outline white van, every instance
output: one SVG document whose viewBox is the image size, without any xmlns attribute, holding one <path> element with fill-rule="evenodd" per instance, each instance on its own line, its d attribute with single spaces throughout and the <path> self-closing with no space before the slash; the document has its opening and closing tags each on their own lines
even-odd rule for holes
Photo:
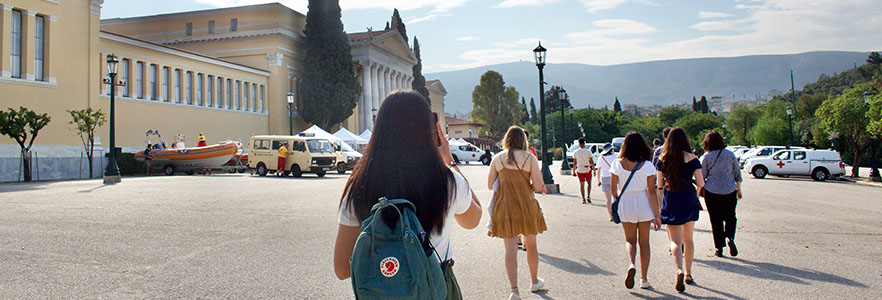
<svg viewBox="0 0 882 300">
<path fill-rule="evenodd" d="M 337 154 L 335 147 L 329 140 L 317 138 L 312 134 L 301 133 L 297 136 L 273 135 L 263 135 L 253 136 L 250 141 L 251 148 L 249 152 L 248 163 L 249 167 L 257 170 L 257 174 L 265 177 L 270 170 L 277 171 L 279 152 L 278 150 L 284 142 L 289 145 L 285 165 L 287 170 L 281 172 L 285 176 L 292 175 L 299 178 L 304 173 L 314 173 L 319 177 L 324 177 L 327 172 L 336 168 Z"/>
<path fill-rule="evenodd" d="M 585 146 L 592 154 L 592 156 L 596 164 L 598 160 L 600 155 L 600 151 L 602 150 L 604 143 L 586 143 Z M 575 151 L 579 149 L 578 140 L 575 140 L 572 145 L 567 151 L 567 160 L 572 168 L 574 160 L 574 155 Z"/>
<path fill-rule="evenodd" d="M 614 148 L 614 152 L 618 153 L 621 152 L 621 148 L 625 140 L 625 137 L 618 137 L 612 139 L 611 143 Z"/>
<path fill-rule="evenodd" d="M 749 159 L 746 164 L 746 170 L 750 170 L 751 174 L 756 178 L 760 179 L 764 178 L 767 174 L 784 176 L 795 175 L 811 176 L 815 181 L 823 181 L 829 178 L 839 176 L 845 173 L 844 165 L 838 152 L 830 150 L 818 150 L 790 149 L 776 152 L 769 157 L 761 157 Z"/>
</svg>

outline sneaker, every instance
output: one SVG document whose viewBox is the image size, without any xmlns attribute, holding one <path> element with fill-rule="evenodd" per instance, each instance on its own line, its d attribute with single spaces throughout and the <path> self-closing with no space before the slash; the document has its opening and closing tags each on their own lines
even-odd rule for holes
<svg viewBox="0 0 882 300">
<path fill-rule="evenodd" d="M 590 198 L 588 198 L 587 201 L 588 204 L 592 203 L 591 202 Z"/>
<path fill-rule="evenodd" d="M 720 250 L 719 248 L 714 251 L 714 255 L 717 257 L 723 257 L 723 253 L 721 248 Z"/>
<path fill-rule="evenodd" d="M 520 300 L 519 293 L 516 291 L 512 291 L 508 299 L 511 300 Z"/>
<path fill-rule="evenodd" d="M 684 275 L 682 272 L 678 272 L 677 274 L 675 288 L 678 292 L 682 292 L 681 293 L 685 291 Z"/>
<path fill-rule="evenodd" d="M 583 199 L 582 204 L 587 204 L 586 200 Z"/>
<path fill-rule="evenodd" d="M 625 287 L 628 289 L 632 289 L 634 286 L 634 278 L 636 274 L 636 270 L 633 265 L 628 268 L 627 275 L 625 281 Z"/>
<path fill-rule="evenodd" d="M 651 284 L 649 283 L 648 279 L 641 279 L 640 282 L 640 288 L 643 289 L 648 289 L 652 288 Z"/>
<path fill-rule="evenodd" d="M 536 277 L 538 281 L 535 283 L 531 284 L 530 291 L 535 293 L 536 292 L 537 292 L 543 288 L 545 283 L 544 279 Z"/>
<path fill-rule="evenodd" d="M 738 255 L 738 251 L 735 244 L 733 240 L 729 240 L 728 243 L 728 245 L 730 249 L 730 254 L 732 257 L 736 257 Z"/>
</svg>

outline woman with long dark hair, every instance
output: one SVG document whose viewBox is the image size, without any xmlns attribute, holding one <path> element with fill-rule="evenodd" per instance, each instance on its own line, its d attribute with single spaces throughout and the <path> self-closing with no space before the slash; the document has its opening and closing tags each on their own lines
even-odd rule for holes
<svg viewBox="0 0 882 300">
<path fill-rule="evenodd" d="M 706 134 L 702 144 L 706 153 L 702 158 L 702 172 L 705 179 L 704 196 L 713 234 L 715 250 L 714 256 L 723 257 L 723 248 L 728 245 L 731 257 L 738 256 L 738 251 L 734 241 L 737 221 L 735 211 L 738 200 L 742 198 L 741 186 L 742 178 L 739 164 L 733 153 L 725 148 L 725 142 L 722 136 L 717 132 L 712 130 Z"/>
<path fill-rule="evenodd" d="M 471 229 L 477 226 L 481 218 L 480 203 L 456 165 L 451 167 L 452 157 L 447 141 L 443 135 L 439 124 L 433 120 L 428 104 L 419 93 L 412 91 L 397 91 L 388 95 L 379 109 L 373 133 L 363 157 L 357 164 L 345 187 L 341 201 L 338 219 L 339 224 L 334 251 L 334 268 L 338 279 L 350 278 L 350 260 L 360 229 L 360 225 L 370 214 L 372 206 L 382 197 L 408 200 L 414 204 L 417 216 L 423 229 L 430 235 L 430 241 L 439 254 L 442 262 L 451 257 L 450 234 L 455 222 L 464 228 Z"/>
<path fill-rule="evenodd" d="M 527 262 L 530 270 L 531 280 L 530 292 L 536 292 L 543 288 L 545 280 L 538 277 L 538 255 L 536 241 L 537 234 L 544 232 L 547 228 L 540 206 L 534 195 L 534 191 L 547 192 L 540 170 L 537 158 L 527 151 L 528 145 L 523 128 L 513 126 L 508 129 L 503 141 L 503 146 L 505 150 L 495 155 L 492 161 L 488 179 L 488 188 L 492 189 L 494 184 L 498 180 L 491 222 L 490 236 L 503 238 L 505 249 L 505 265 L 511 289 L 509 300 L 520 299 L 517 278 L 517 271 L 518 235 L 524 235 L 524 247 L 527 252 Z"/>
<path fill-rule="evenodd" d="M 626 136 L 618 158 L 613 163 L 610 171 L 611 175 L 612 194 L 619 202 L 617 212 L 620 218 L 626 241 L 626 248 L 630 264 L 625 281 L 626 288 L 630 289 L 634 287 L 635 265 L 638 241 L 639 242 L 641 271 L 640 287 L 644 289 L 651 288 L 647 275 L 651 255 L 649 241 L 649 232 L 652 225 L 656 231 L 660 228 L 661 221 L 658 209 L 659 205 L 654 187 L 656 183 L 656 172 L 650 161 L 652 157 L 651 151 L 640 134 L 636 132 L 631 132 Z"/>
<path fill-rule="evenodd" d="M 665 190 L 660 214 L 662 223 L 667 225 L 667 231 L 671 242 L 670 246 L 677 272 L 675 288 L 682 293 L 685 289 L 684 283 L 690 284 L 694 282 L 692 275 L 692 264 L 694 252 L 693 237 L 694 222 L 698 220 L 699 214 L 699 204 L 696 189 L 705 186 L 701 171 L 702 165 L 694 154 L 684 130 L 676 126 L 669 133 L 664 144 L 662 153 L 657 163 L 657 188 Z"/>
</svg>

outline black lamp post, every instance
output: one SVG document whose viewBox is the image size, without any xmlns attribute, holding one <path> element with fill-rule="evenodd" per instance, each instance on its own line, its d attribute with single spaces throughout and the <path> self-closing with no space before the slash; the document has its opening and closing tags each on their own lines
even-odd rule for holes
<svg viewBox="0 0 882 300">
<path fill-rule="evenodd" d="M 377 108 L 373 108 L 372 111 L 372 119 L 373 123 L 375 123 L 377 116 L 377 112 L 378 112 Z"/>
<path fill-rule="evenodd" d="M 561 116 L 561 121 L 562 125 L 561 128 L 561 132 L 563 139 L 562 144 L 564 145 L 563 156 L 561 167 L 562 173 L 567 173 L 567 171 L 571 170 L 568 161 L 566 157 L 566 146 L 569 141 L 567 138 L 567 132 L 565 124 L 565 114 L 567 105 L 563 104 L 567 96 L 565 89 L 561 88 L 559 89 L 558 96 L 560 104 Z"/>
<path fill-rule="evenodd" d="M 541 146 L 542 170 L 543 179 L 545 184 L 555 184 L 551 173 L 549 169 L 549 162 L 550 158 L 547 152 L 546 125 L 546 115 L 545 111 L 546 107 L 546 103 L 544 93 L 544 75 L 543 71 L 546 63 L 546 51 L 548 50 L 541 46 L 541 41 L 538 46 L 533 51 L 536 64 L 539 71 L 539 88 L 541 125 Z"/>
<path fill-rule="evenodd" d="M 877 144 L 876 137 L 872 137 L 870 142 L 871 152 L 871 170 L 870 177 L 871 181 L 882 181 L 882 177 L 880 177 L 880 173 L 877 167 L 876 156 L 876 146 Z M 870 92 L 865 90 L 864 95 L 865 106 L 868 111 L 870 107 Z"/>
<path fill-rule="evenodd" d="M 115 145 L 115 90 L 117 86 L 125 86 L 126 82 L 121 81 L 117 82 L 116 77 L 118 69 L 119 60 L 112 54 L 107 57 L 106 63 L 108 78 L 103 78 L 103 83 L 110 85 L 110 114 L 109 137 L 110 155 L 108 164 L 106 168 L 103 180 L 105 184 L 113 184 L 121 182 L 120 171 L 117 162 L 117 153 Z"/>
<path fill-rule="evenodd" d="M 786 113 L 788 117 L 789 129 L 789 136 L 788 149 L 793 143 L 792 126 L 792 122 L 793 116 L 792 118 L 793 111 L 792 113 L 792 109 L 788 104 L 785 109 Z"/>
<path fill-rule="evenodd" d="M 295 96 L 293 92 L 289 92 L 286 97 L 287 99 L 289 114 L 289 135 L 293 135 L 293 114 L 294 100 Z"/>
</svg>

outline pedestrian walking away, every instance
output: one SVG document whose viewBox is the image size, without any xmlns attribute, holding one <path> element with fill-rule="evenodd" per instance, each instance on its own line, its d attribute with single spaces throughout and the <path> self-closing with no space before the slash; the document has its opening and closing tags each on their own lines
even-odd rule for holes
<svg viewBox="0 0 882 300">
<path fill-rule="evenodd" d="M 586 204 L 591 203 L 590 197 L 592 172 L 593 172 L 595 166 L 591 152 L 585 146 L 585 138 L 579 138 L 578 141 L 580 148 L 575 151 L 573 156 L 574 160 L 573 163 L 576 168 L 572 176 L 577 176 L 580 183 L 580 190 L 582 198 L 582 204 Z M 587 193 L 586 190 L 586 182 L 587 184 Z"/>
<path fill-rule="evenodd" d="M 675 288 L 678 292 L 684 292 L 686 284 L 693 284 L 692 265 L 694 253 L 693 235 L 694 223 L 699 217 L 699 203 L 696 190 L 705 186 L 701 170 L 702 166 L 698 159 L 692 152 L 691 145 L 683 129 L 675 127 L 670 132 L 665 142 L 662 153 L 656 166 L 657 170 L 657 187 L 663 190 L 664 195 L 660 212 L 662 223 L 667 225 L 668 236 L 671 242 L 670 247 L 677 273 Z"/>
<path fill-rule="evenodd" d="M 600 155 L 601 155 L 597 164 L 596 178 L 598 178 L 598 186 L 600 186 L 606 198 L 606 205 L 609 217 L 609 221 L 613 222 L 611 207 L 612 202 L 611 183 L 611 175 L 610 171 L 613 163 L 617 158 L 613 152 L 613 148 L 612 144 L 608 143 L 603 146 Z"/>
<path fill-rule="evenodd" d="M 432 267 L 440 268 L 445 282 L 432 282 L 431 287 L 446 286 L 446 299 L 461 299 L 461 294 L 452 269 L 452 254 L 450 236 L 455 225 L 471 230 L 479 225 L 482 213 L 481 204 L 457 166 L 450 166 L 453 161 L 448 142 L 444 137 L 440 125 L 433 121 L 428 104 L 419 93 L 411 91 L 396 91 L 386 97 L 379 109 L 372 137 L 363 156 L 357 163 L 345 186 L 339 207 L 337 234 L 334 249 L 334 271 L 337 277 L 342 280 L 350 277 L 358 265 L 351 265 L 350 260 L 369 261 L 373 258 L 353 257 L 353 252 L 361 231 L 362 222 L 372 215 L 372 207 L 379 203 L 380 198 L 409 200 L 423 230 L 419 237 L 423 250 L 437 258 L 438 265 Z M 397 258 L 382 251 L 395 251 L 385 248 L 377 248 L 376 264 L 369 264 L 380 268 L 370 270 L 379 276 L 367 276 L 358 278 L 376 283 L 372 288 L 364 288 L 382 295 L 377 298 L 386 298 L 393 294 L 410 299 L 431 299 L 414 295 L 404 296 L 397 293 L 404 291 L 415 292 L 420 279 L 415 277 L 394 277 L 400 272 L 409 272 L 418 266 L 407 266 L 408 257 Z M 383 222 L 390 228 L 394 228 L 401 218 L 393 214 L 382 214 L 380 219 L 372 222 Z M 383 212 L 406 209 L 406 204 Z M 353 288 L 357 293 L 356 281 L 353 277 Z"/>
<path fill-rule="evenodd" d="M 509 299 L 520 299 L 517 276 L 517 255 L 518 251 L 517 240 L 518 235 L 523 235 L 531 281 L 530 291 L 535 292 L 541 290 L 545 283 L 544 279 L 538 277 L 538 267 L 537 234 L 544 232 L 547 228 L 540 206 L 534 195 L 534 191 L 547 193 L 536 157 L 527 152 L 528 144 L 523 129 L 517 126 L 513 126 L 508 129 L 503 141 L 504 150 L 493 157 L 488 177 L 488 188 L 492 189 L 494 182 L 498 181 L 498 187 L 495 194 L 495 203 L 491 217 L 492 229 L 487 233 L 493 237 L 503 238 L 505 250 L 505 266 L 510 284 L 511 291 Z"/>
<path fill-rule="evenodd" d="M 723 137 L 717 132 L 712 130 L 706 134 L 702 144 L 706 153 L 702 158 L 702 174 L 705 181 L 703 193 L 712 229 L 715 249 L 714 256 L 723 257 L 723 248 L 727 246 L 732 257 L 739 255 L 735 242 L 735 235 L 737 223 L 735 210 L 738 200 L 742 198 L 742 191 L 741 187 L 742 177 L 739 163 L 732 152 L 726 149 Z"/>
<path fill-rule="evenodd" d="M 639 133 L 633 132 L 626 135 L 619 157 L 614 162 L 611 169 L 612 195 L 616 198 L 617 205 L 615 213 L 619 216 L 624 232 L 629 263 L 625 280 L 625 287 L 629 289 L 633 288 L 634 284 L 636 254 L 639 242 L 641 272 L 640 287 L 644 289 L 651 288 L 647 275 L 651 254 L 649 242 L 649 231 L 652 226 L 657 232 L 661 225 L 661 218 L 658 210 L 659 205 L 654 187 L 656 183 L 656 170 L 650 163 L 651 151 Z"/>
</svg>

